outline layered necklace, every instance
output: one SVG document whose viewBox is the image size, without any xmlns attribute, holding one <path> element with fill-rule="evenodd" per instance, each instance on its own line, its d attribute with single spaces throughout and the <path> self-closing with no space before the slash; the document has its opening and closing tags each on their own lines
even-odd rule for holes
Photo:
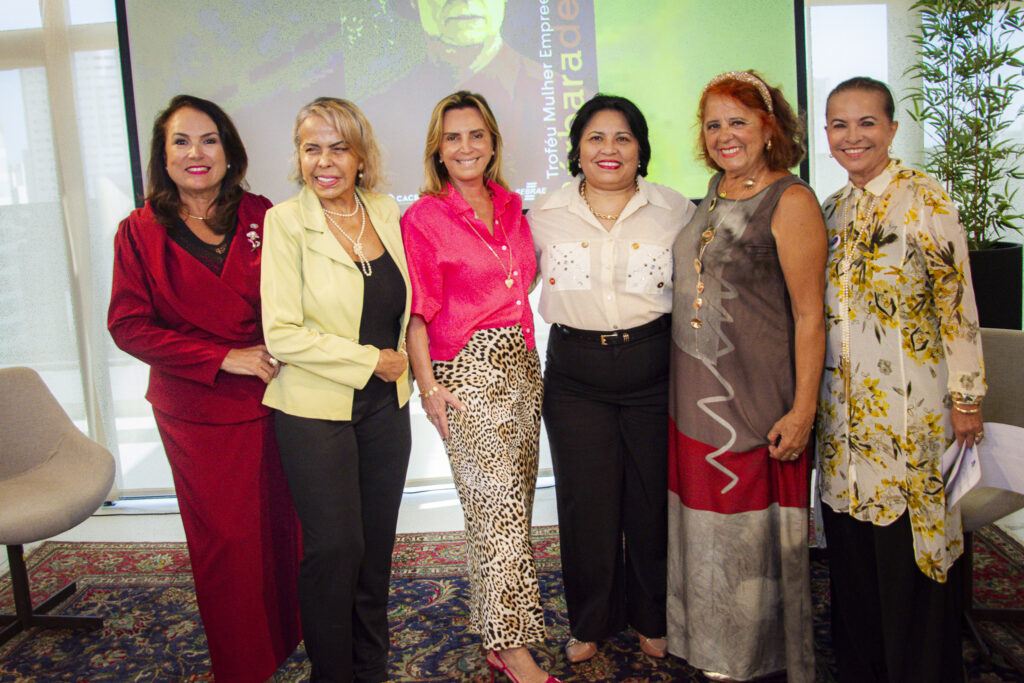
<svg viewBox="0 0 1024 683">
<path fill-rule="evenodd" d="M 720 198 L 727 198 L 725 189 L 720 189 L 716 197 L 712 197 L 708 211 L 708 221 L 704 230 L 701 234 L 698 254 L 694 261 L 694 267 L 697 275 L 696 290 L 696 295 L 693 301 L 693 305 L 695 312 L 694 316 L 690 321 L 690 326 L 697 330 L 703 328 L 703 322 L 699 317 L 701 309 L 705 303 L 703 295 L 705 288 L 705 284 L 703 280 L 704 268 L 704 255 L 707 248 L 714 239 L 718 229 L 723 226 L 740 201 L 739 199 L 733 200 L 729 210 L 724 213 L 716 226 L 711 225 L 711 218 Z M 743 182 L 743 186 L 747 191 L 755 186 L 759 173 Z M 724 175 L 719 184 L 721 188 L 725 179 Z"/>
<path fill-rule="evenodd" d="M 841 267 L 840 317 L 842 329 L 842 349 L 840 363 L 840 369 L 843 380 L 844 402 L 849 406 L 851 391 L 850 328 L 850 316 L 851 277 L 856 246 L 862 241 L 864 234 L 869 228 L 880 198 L 872 194 L 864 213 L 864 223 L 858 230 L 857 223 L 860 216 L 858 208 L 864 196 L 870 194 L 867 191 L 855 188 L 848 197 L 844 205 L 841 219 L 843 228 L 841 237 L 843 250 Z M 853 208 L 853 217 L 849 216 Z"/>
<path fill-rule="evenodd" d="M 341 234 L 351 243 L 353 252 L 357 257 L 359 261 L 361 270 L 366 277 L 372 276 L 372 266 L 370 262 L 366 257 L 363 245 L 361 241 L 366 227 L 366 212 L 358 196 L 354 194 L 356 207 L 352 212 L 348 213 L 335 212 L 322 207 L 326 218 L 336 229 Z M 361 225 L 360 230 L 356 239 L 351 238 L 340 226 L 333 216 L 345 218 L 351 218 L 355 215 L 362 210 Z"/>
<path fill-rule="evenodd" d="M 587 182 L 585 177 L 580 181 L 579 192 L 590 212 L 597 218 L 605 220 L 614 221 L 620 217 L 621 212 L 614 214 L 603 214 L 594 209 L 590 203 L 586 192 Z M 635 176 L 634 181 L 634 194 L 639 193 L 639 185 L 638 180 Z"/>
<path fill-rule="evenodd" d="M 504 281 L 505 286 L 510 289 L 514 282 L 512 275 L 513 256 L 510 242 L 504 228 L 496 214 L 493 220 L 495 226 L 500 228 L 505 242 L 504 250 L 506 248 L 509 254 L 507 269 L 502 260 L 494 249 L 477 228 L 464 214 L 463 218 L 467 224 L 488 249 L 498 262 L 501 268 L 506 270 L 507 277 Z"/>
</svg>

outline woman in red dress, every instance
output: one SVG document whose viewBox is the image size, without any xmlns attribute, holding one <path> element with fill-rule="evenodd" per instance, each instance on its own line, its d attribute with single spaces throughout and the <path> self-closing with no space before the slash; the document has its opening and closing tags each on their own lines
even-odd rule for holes
<svg viewBox="0 0 1024 683">
<path fill-rule="evenodd" d="M 153 129 L 146 204 L 122 222 L 117 232 L 108 329 L 119 348 L 151 365 L 147 398 L 151 403 L 173 476 L 189 550 L 199 608 L 217 681 L 263 681 L 272 675 L 301 639 L 296 591 L 300 544 L 297 520 L 281 469 L 270 410 L 261 403 L 266 383 L 277 374 L 277 364 L 262 342 L 259 290 L 263 217 L 271 202 L 243 190 L 248 157 L 232 121 L 214 102 L 179 94 L 157 118 Z"/>
</svg>

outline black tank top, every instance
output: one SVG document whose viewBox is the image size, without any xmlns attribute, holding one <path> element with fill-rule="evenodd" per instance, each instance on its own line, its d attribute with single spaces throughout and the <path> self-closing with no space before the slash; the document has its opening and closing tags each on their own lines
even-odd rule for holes
<svg viewBox="0 0 1024 683">
<path fill-rule="evenodd" d="M 405 309 L 406 293 L 405 283 L 397 266 L 387 250 L 371 263 L 373 275 L 364 277 L 363 302 L 358 343 L 384 349 L 396 350 L 400 337 L 402 317 Z M 355 391 L 353 411 L 374 410 L 390 400 L 398 400 L 394 382 L 386 382 L 372 374 L 364 389 Z"/>
</svg>

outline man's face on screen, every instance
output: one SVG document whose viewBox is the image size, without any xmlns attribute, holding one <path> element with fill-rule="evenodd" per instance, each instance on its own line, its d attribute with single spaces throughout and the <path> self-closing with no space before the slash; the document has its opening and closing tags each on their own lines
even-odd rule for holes
<svg viewBox="0 0 1024 683">
<path fill-rule="evenodd" d="M 421 23 L 427 34 L 449 45 L 461 47 L 483 44 L 499 33 L 503 22 L 506 0 L 417 0 Z"/>
</svg>

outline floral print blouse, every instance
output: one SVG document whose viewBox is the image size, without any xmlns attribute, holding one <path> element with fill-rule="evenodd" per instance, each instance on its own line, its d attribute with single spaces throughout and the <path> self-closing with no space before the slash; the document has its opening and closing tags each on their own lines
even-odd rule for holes
<svg viewBox="0 0 1024 683">
<path fill-rule="evenodd" d="M 817 418 L 817 460 L 822 501 L 836 511 L 884 527 L 909 512 L 917 565 L 929 578 L 944 583 L 947 570 L 964 548 L 958 507 L 947 513 L 940 458 L 952 440 L 950 391 L 982 396 L 985 388 L 978 318 L 970 277 L 966 238 L 955 207 L 936 180 L 895 160 L 861 191 L 850 184 L 828 198 L 823 205 L 829 240 L 826 292 L 826 357 Z"/>
</svg>

